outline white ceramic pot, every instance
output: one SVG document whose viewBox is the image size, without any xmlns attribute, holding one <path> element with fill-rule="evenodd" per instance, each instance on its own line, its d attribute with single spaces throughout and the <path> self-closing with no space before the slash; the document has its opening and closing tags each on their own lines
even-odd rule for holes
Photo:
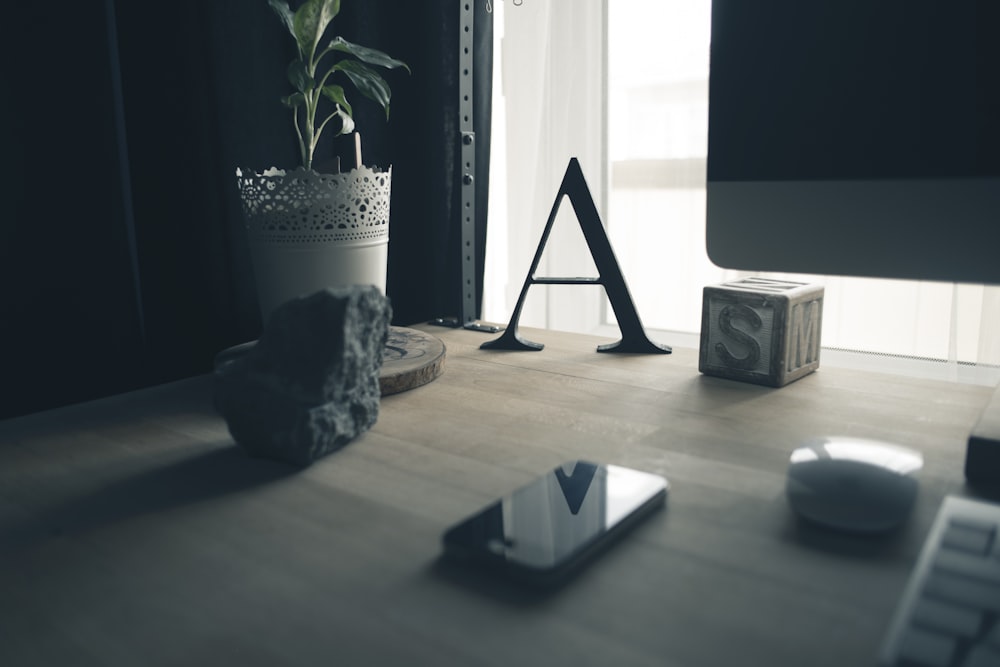
<svg viewBox="0 0 1000 667">
<path fill-rule="evenodd" d="M 312 293 L 320 289 L 355 284 L 372 284 L 384 292 L 386 285 L 391 168 L 385 171 L 362 167 L 335 175 L 300 169 L 288 172 L 272 168 L 261 173 L 236 170 L 262 316 L 265 322 L 274 308 L 292 298 Z"/>
</svg>

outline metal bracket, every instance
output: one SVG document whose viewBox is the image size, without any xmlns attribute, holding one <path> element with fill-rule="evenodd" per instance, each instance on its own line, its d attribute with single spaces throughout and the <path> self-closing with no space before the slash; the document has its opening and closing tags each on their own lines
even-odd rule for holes
<svg viewBox="0 0 1000 667">
<path fill-rule="evenodd" d="M 470 330 L 488 333 L 496 333 L 503 330 L 502 326 L 479 322 L 476 299 L 477 288 L 476 195 L 476 137 L 474 123 L 474 4 L 469 2 L 459 3 L 460 18 L 459 22 L 458 85 L 458 117 L 460 173 L 460 274 L 461 280 L 458 316 L 432 319 L 431 324 L 455 328 L 460 327 Z"/>
<path fill-rule="evenodd" d="M 458 62 L 459 66 L 459 118 L 461 170 L 461 292 L 460 324 L 464 326 L 476 320 L 476 186 L 475 182 L 476 148 L 473 116 L 474 38 L 474 8 L 472 2 L 461 2 L 460 6 L 460 30 Z"/>
</svg>

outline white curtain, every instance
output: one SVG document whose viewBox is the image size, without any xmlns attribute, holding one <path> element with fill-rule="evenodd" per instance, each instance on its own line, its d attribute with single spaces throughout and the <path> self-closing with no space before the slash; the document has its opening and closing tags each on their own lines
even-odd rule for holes
<svg viewBox="0 0 1000 667">
<path fill-rule="evenodd" d="M 1000 287 L 993 286 L 983 289 L 982 302 L 980 310 L 981 321 L 979 329 L 979 337 L 976 362 L 1000 367 Z"/>
<path fill-rule="evenodd" d="M 502 25 L 497 62 L 501 63 L 502 89 L 493 93 L 504 106 L 494 114 L 494 125 L 505 123 L 504 132 L 495 129 L 492 156 L 491 198 L 503 197 L 502 202 L 491 201 L 487 257 L 488 282 L 484 297 L 484 319 L 505 322 L 514 307 L 570 158 L 578 158 L 599 211 L 605 210 L 607 184 L 605 90 L 605 0 L 540 1 L 526 0 L 517 4 L 494 0 L 495 25 Z M 569 330 L 593 327 L 601 318 L 599 288 L 587 286 L 532 286 L 520 320 L 523 325 Z M 596 276 L 590 256 L 569 202 L 562 203 L 538 271 L 538 276 Z M 572 302 L 572 309 L 556 306 Z"/>
</svg>

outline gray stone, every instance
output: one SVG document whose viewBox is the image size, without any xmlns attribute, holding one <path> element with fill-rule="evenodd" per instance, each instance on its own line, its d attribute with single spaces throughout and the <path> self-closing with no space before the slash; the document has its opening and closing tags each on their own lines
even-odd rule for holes
<svg viewBox="0 0 1000 667">
<path fill-rule="evenodd" d="M 274 311 L 256 345 L 247 353 L 216 368 L 215 407 L 226 419 L 232 438 L 252 454 L 306 465 L 343 446 L 371 427 L 377 421 L 380 397 L 379 376 L 392 313 L 388 299 L 374 286 L 331 288 L 287 302 Z"/>
</svg>

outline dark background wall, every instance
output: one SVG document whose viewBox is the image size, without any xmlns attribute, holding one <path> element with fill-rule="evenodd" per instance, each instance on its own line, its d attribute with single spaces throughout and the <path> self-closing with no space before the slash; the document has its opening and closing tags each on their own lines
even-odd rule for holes
<svg viewBox="0 0 1000 667">
<path fill-rule="evenodd" d="M 258 336 L 261 326 L 234 178 L 235 168 L 295 167 L 298 157 L 289 113 L 277 100 L 290 91 L 284 73 L 295 46 L 264 0 L 185 0 L 161 6 L 111 0 L 18 4 L 7 8 L 1 28 L 0 119 L 0 418 L 207 372 L 217 351 Z M 367 99 L 354 104 L 367 162 L 394 168 L 388 293 L 399 325 L 455 314 L 460 302 L 457 103 L 459 1 L 347 0 L 333 33 L 405 59 L 414 74 L 389 73 L 393 94 L 391 122 Z M 491 16 L 477 6 L 476 126 L 480 146 L 488 148 L 492 34 Z M 484 239 L 489 149 L 477 155 L 477 219 Z M 320 152 L 337 149 L 329 140 Z"/>
</svg>

